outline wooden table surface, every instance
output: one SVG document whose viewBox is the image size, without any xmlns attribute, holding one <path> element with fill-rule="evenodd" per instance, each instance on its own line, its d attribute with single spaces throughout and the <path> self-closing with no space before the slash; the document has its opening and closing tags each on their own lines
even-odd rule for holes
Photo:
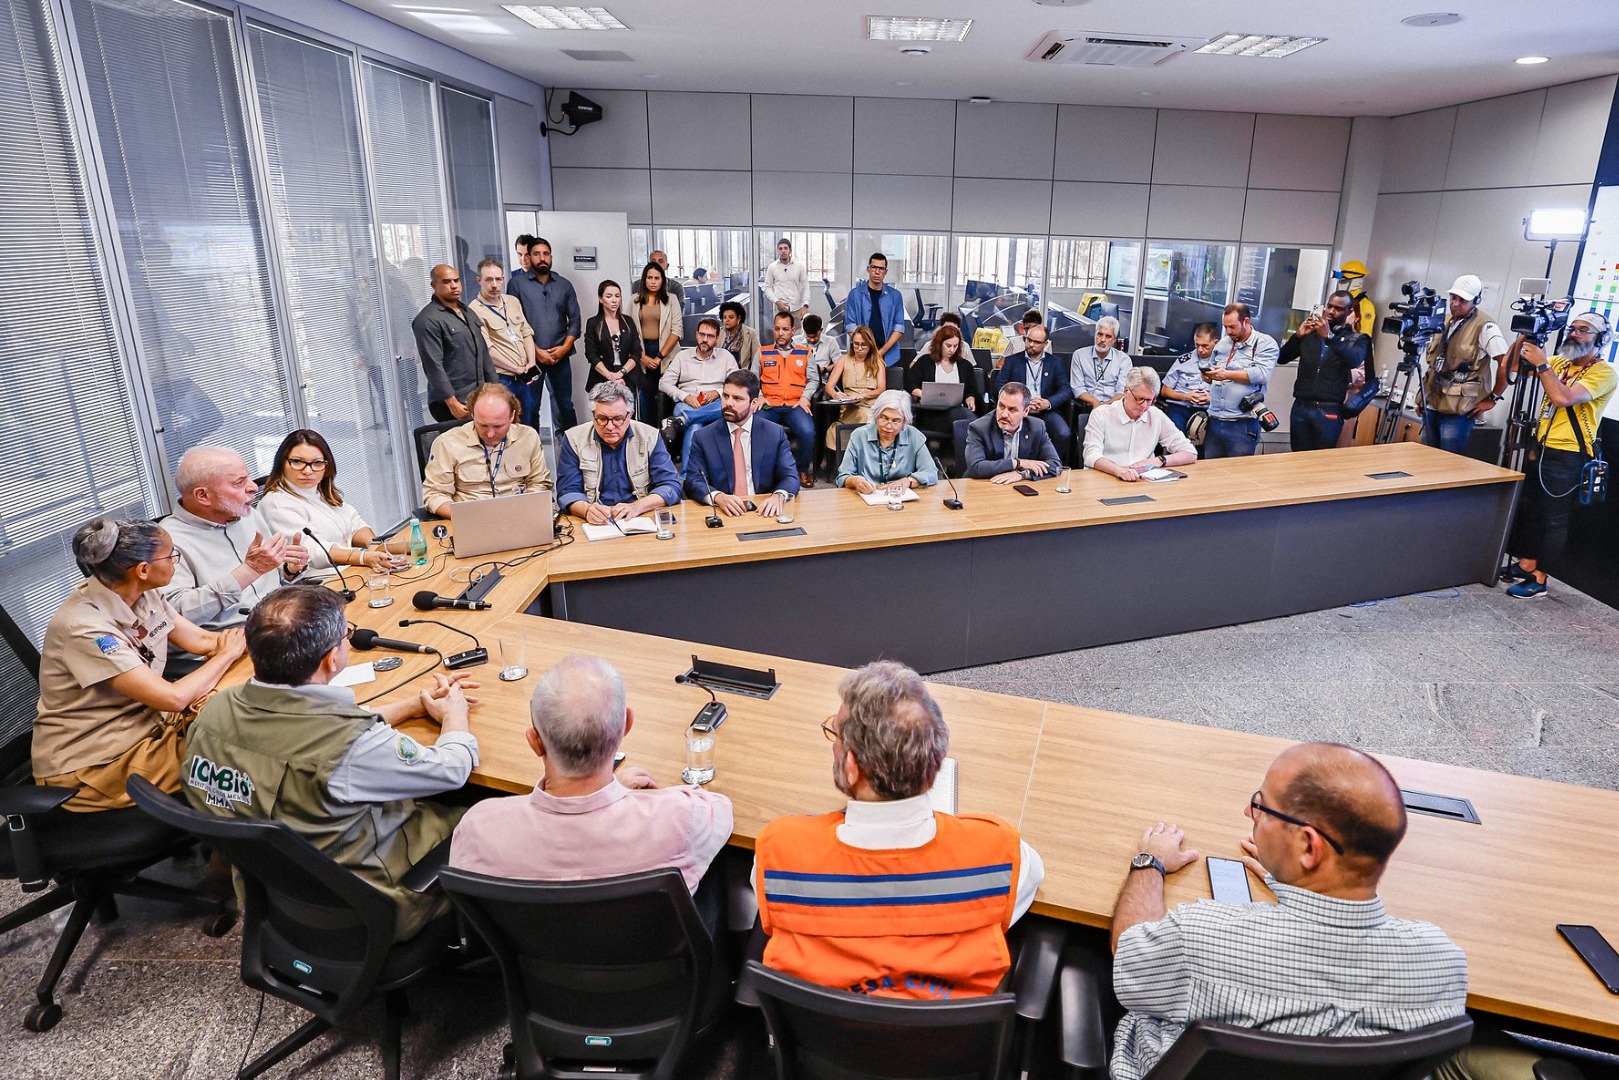
<svg viewBox="0 0 1619 1080">
<path fill-rule="evenodd" d="M 1147 487 L 1075 470 L 1070 495 L 1058 496 L 1048 480 L 1033 499 L 981 481 L 961 484 L 966 511 L 945 511 L 935 490 L 900 513 L 863 506 L 848 492 L 812 490 L 796 509 L 809 537 L 738 544 L 732 532 L 774 524 L 727 519 L 726 531 L 703 529 L 704 509 L 687 502 L 676 541 L 640 535 L 591 545 L 583 540 L 507 571 L 484 612 L 416 612 L 410 598 L 420 588 L 452 595 L 462 588 L 454 558 L 436 559 L 429 576 L 395 585 L 396 604 L 378 611 L 354 600 L 348 616 L 358 624 L 453 653 L 471 643 L 432 624 L 398 628 L 399 618 L 432 617 L 479 635 L 492 661 L 464 673 L 482 683 L 472 719 L 482 758 L 473 782 L 513 793 L 530 790 L 541 768 L 522 738 L 535 679 L 570 651 L 602 656 L 623 673 L 636 723 L 623 744 L 630 763 L 649 769 L 661 784 L 677 783 L 684 760 L 684 729 L 707 695 L 674 682 L 696 652 L 707 659 L 775 669 L 782 688 L 768 701 L 725 694 L 730 716 L 717 734 L 715 789 L 732 798 L 737 816 L 733 843 L 749 847 L 763 824 L 782 814 L 820 812 L 840 806 L 820 721 L 835 711 L 842 669 L 520 614 L 548 580 L 837 550 L 861 544 L 903 544 L 1017 529 L 1061 528 L 1134 516 L 1165 516 L 1515 480 L 1519 475 L 1411 443 L 1310 454 L 1199 463 L 1188 480 Z M 1241 809 L 1285 741 L 943 686 L 932 687 L 952 729 L 951 755 L 960 761 L 960 807 L 1015 821 L 1047 865 L 1035 910 L 1098 927 L 1106 926 L 1126 862 L 1150 821 L 1177 821 L 1204 853 L 1234 855 L 1250 826 Z M 1417 814 L 1381 888 L 1392 915 L 1436 922 L 1468 952 L 1471 1005 L 1487 1011 L 1619 1039 L 1619 1005 L 1554 931 L 1555 922 L 1590 922 L 1619 939 L 1619 902 L 1595 856 L 1619 815 L 1619 793 L 1403 759 L 1384 759 L 1404 787 L 1469 797 L 1483 821 L 1477 826 Z M 405 654 L 402 668 L 356 688 L 358 697 L 398 698 L 430 658 Z M 530 676 L 512 683 L 499 682 L 499 636 L 523 633 Z M 1171 904 L 1208 896 L 1207 874 L 1200 865 L 1169 879 Z M 1106 508 L 1097 499 L 1145 490 L 1155 502 Z M 1411 476 L 1377 482 L 1366 473 L 1397 470 Z M 716 597 L 716 603 L 749 603 L 747 597 Z M 390 654 L 355 652 L 355 662 Z M 245 662 L 227 682 L 247 677 Z M 431 739 L 431 724 L 411 728 Z"/>
</svg>

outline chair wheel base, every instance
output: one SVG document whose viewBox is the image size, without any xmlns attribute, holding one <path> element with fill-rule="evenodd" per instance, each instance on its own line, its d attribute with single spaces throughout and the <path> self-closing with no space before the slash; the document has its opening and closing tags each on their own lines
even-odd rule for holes
<svg viewBox="0 0 1619 1080">
<path fill-rule="evenodd" d="M 27 1030 L 37 1033 L 42 1033 L 50 1030 L 60 1021 L 63 1015 L 63 1011 L 60 1005 L 53 1001 L 37 1004 L 31 1008 L 25 1016 L 24 1025 Z"/>
<path fill-rule="evenodd" d="M 237 916 L 232 912 L 221 912 L 208 919 L 203 926 L 203 933 L 210 938 L 220 938 L 225 936 L 236 926 Z"/>
</svg>

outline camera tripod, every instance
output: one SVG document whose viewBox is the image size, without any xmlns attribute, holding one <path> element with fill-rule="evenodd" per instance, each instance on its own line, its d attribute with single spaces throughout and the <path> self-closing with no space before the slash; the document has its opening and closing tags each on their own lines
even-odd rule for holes
<svg viewBox="0 0 1619 1080">
<path fill-rule="evenodd" d="M 1373 441 L 1377 444 L 1385 444 L 1393 441 L 1404 413 L 1405 403 L 1414 379 L 1419 408 L 1425 403 L 1420 358 L 1422 346 L 1414 343 L 1402 350 L 1403 356 L 1395 371 Z"/>
<path fill-rule="evenodd" d="M 1521 366 L 1519 359 L 1520 340 L 1510 350 L 1502 362 L 1509 365 L 1509 404 L 1500 463 L 1503 467 L 1522 472 L 1528 450 L 1537 444 L 1536 434 L 1541 414 L 1541 387 L 1538 379 L 1528 376 Z M 1544 341 L 1538 341 L 1537 345 L 1544 348 Z"/>
</svg>

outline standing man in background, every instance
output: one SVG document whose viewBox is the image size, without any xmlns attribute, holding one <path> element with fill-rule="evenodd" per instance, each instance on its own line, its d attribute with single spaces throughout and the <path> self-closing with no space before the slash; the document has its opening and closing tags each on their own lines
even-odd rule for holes
<svg viewBox="0 0 1619 1080">
<path fill-rule="evenodd" d="M 1371 352 L 1371 339 L 1358 330 L 1353 298 L 1348 291 L 1333 291 L 1320 315 L 1311 313 L 1281 349 L 1278 363 L 1300 362 L 1290 421 L 1290 445 L 1293 452 L 1336 448 L 1345 422 L 1344 399 L 1358 372 L 1363 375 Z"/>
<path fill-rule="evenodd" d="M 533 235 L 525 233 L 518 236 L 515 242 L 515 246 L 518 262 L 512 269 L 508 277 L 514 278 L 520 273 L 527 272 L 530 266 L 528 249 L 535 239 Z"/>
<path fill-rule="evenodd" d="M 571 357 L 581 326 L 580 310 L 572 284 L 552 271 L 553 261 L 551 245 L 545 238 L 536 238 L 529 248 L 529 271 L 514 277 L 507 291 L 516 296 L 533 331 L 536 358 L 550 392 L 553 422 L 559 432 L 575 427 Z M 538 428 L 538 415 L 530 419 L 525 414 L 525 421 Z"/>
<path fill-rule="evenodd" d="M 1422 442 L 1459 454 L 1463 454 L 1476 421 L 1502 399 L 1507 373 L 1503 360 L 1508 345 L 1495 319 L 1478 307 L 1484 286 L 1477 275 L 1466 274 L 1459 276 L 1449 290 L 1449 313 L 1443 334 L 1436 334 L 1430 341 L 1425 357 Z M 1495 364 L 1492 390 L 1490 366 Z"/>
<path fill-rule="evenodd" d="M 1216 347 L 1212 365 L 1201 374 L 1209 386 L 1209 422 L 1204 447 L 1206 459 L 1256 454 L 1261 426 L 1251 407 L 1245 408 L 1244 401 L 1257 391 L 1263 401 L 1263 393 L 1279 356 L 1279 348 L 1273 337 L 1253 329 L 1250 309 L 1243 303 L 1231 303 L 1223 311 L 1224 336 Z"/>
<path fill-rule="evenodd" d="M 480 292 L 467 307 L 480 323 L 489 355 L 501 383 L 519 399 L 523 422 L 535 427 L 541 386 L 533 339 L 534 331 L 524 315 L 520 301 L 503 291 L 505 276 L 497 259 L 486 259 L 478 264 Z"/>
<path fill-rule="evenodd" d="M 763 288 L 767 298 L 773 306 L 773 313 L 786 313 L 793 316 L 795 322 L 809 311 L 807 273 L 804 265 L 793 261 L 792 244 L 787 238 L 780 238 L 776 245 L 778 260 L 770 264 L 764 272 Z"/>
<path fill-rule="evenodd" d="M 868 280 L 850 291 L 845 304 L 845 332 L 852 331 L 854 327 L 863 325 L 869 328 L 889 371 L 889 382 L 895 386 L 901 383 L 893 369 L 900 363 L 899 343 L 902 336 L 906 317 L 903 298 L 898 289 L 885 283 L 888 267 L 886 256 L 879 251 L 869 257 L 867 266 Z"/>
<path fill-rule="evenodd" d="M 436 421 L 464 420 L 470 416 L 467 398 L 482 383 L 495 381 L 496 375 L 479 324 L 471 318 L 462 303 L 462 284 L 459 271 L 447 263 L 432 268 L 430 280 L 434 296 L 412 321 L 412 331 L 428 386 L 429 412 Z"/>
<path fill-rule="evenodd" d="M 683 286 L 678 277 L 669 273 L 669 261 L 665 252 L 661 250 L 654 250 L 650 253 L 648 261 L 657 264 L 664 274 L 666 292 L 673 297 L 679 307 L 683 307 Z"/>
</svg>

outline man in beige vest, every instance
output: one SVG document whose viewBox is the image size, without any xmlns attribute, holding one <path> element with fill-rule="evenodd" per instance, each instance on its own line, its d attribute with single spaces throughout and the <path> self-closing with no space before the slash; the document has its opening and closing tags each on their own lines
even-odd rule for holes
<svg viewBox="0 0 1619 1080">
<path fill-rule="evenodd" d="M 1501 362 L 1507 351 L 1507 343 L 1495 319 L 1478 307 L 1484 286 L 1476 275 L 1466 274 L 1459 276 L 1449 290 L 1449 313 L 1443 333 L 1431 338 L 1425 357 L 1422 442 L 1459 454 L 1464 453 L 1475 422 L 1502 399 L 1507 374 L 1506 365 Z"/>
<path fill-rule="evenodd" d="M 655 428 L 631 419 L 634 395 L 622 383 L 610 381 L 598 384 L 589 394 L 593 421 L 569 429 L 559 443 L 557 459 L 557 503 L 563 510 L 594 525 L 633 518 L 660 507 L 672 506 L 680 501 L 680 480 L 668 451 Z"/>
<path fill-rule="evenodd" d="M 418 800 L 462 787 L 480 758 L 477 740 L 469 731 L 469 700 L 462 689 L 478 686 L 441 675 L 414 697 L 370 710 L 356 706 L 353 690 L 329 684 L 349 663 L 348 629 L 341 595 L 316 585 L 280 588 L 256 605 L 246 627 L 247 646 L 256 671 L 253 679 L 212 696 L 190 729 L 182 775 L 184 793 L 194 808 L 229 818 L 279 821 L 389 896 L 399 910 L 394 940 L 408 939 L 446 909 L 444 899 L 405 888 L 400 881 L 413 865 L 450 836 L 463 810 Z M 402 721 L 426 717 L 438 722 L 442 733 L 430 745 L 393 729 Z"/>
</svg>

